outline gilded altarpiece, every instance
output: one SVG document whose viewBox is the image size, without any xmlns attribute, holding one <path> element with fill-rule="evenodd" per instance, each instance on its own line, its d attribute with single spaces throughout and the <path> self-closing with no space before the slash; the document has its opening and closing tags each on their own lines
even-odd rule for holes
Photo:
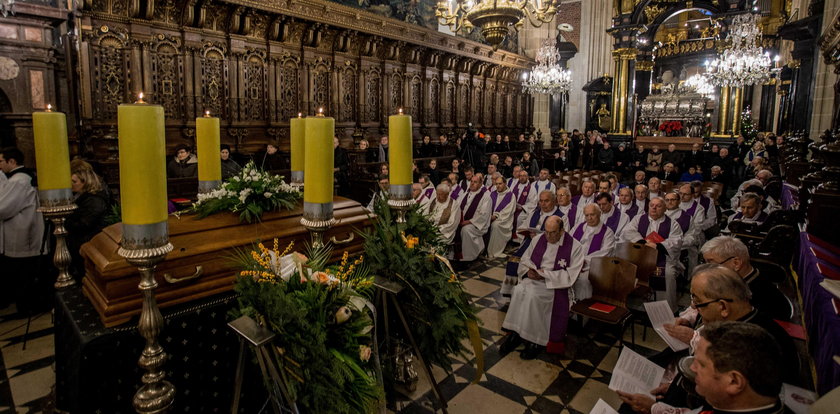
<svg viewBox="0 0 840 414">
<path fill-rule="evenodd" d="M 401 107 L 415 118 L 415 138 L 463 131 L 469 122 L 484 132 L 514 135 L 529 129 L 531 109 L 526 95 L 521 95 L 520 76 L 533 62 L 524 57 L 417 26 L 319 0 L 272 1 L 118 0 L 96 0 L 83 3 L 79 57 L 81 72 L 79 96 L 84 146 L 99 149 L 103 140 L 113 140 L 117 105 L 134 101 L 138 92 L 145 93 L 147 101 L 164 106 L 167 119 L 167 144 L 170 150 L 179 143 L 194 143 L 194 118 L 208 111 L 222 119 L 222 141 L 234 145 L 236 151 L 247 153 L 259 150 L 268 142 L 279 142 L 281 150 L 288 150 L 288 120 L 299 112 L 309 116 L 321 108 L 337 120 L 337 131 L 346 147 L 363 136 L 375 142 L 387 129 L 387 117 Z"/>
</svg>

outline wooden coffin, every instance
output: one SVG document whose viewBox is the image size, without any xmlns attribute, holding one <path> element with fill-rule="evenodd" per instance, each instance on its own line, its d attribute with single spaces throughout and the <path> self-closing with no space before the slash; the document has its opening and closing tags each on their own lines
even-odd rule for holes
<svg viewBox="0 0 840 414">
<path fill-rule="evenodd" d="M 200 220 L 195 215 L 169 216 L 170 242 L 175 248 L 157 268 L 155 276 L 159 286 L 155 291 L 158 304 L 163 308 L 187 302 L 232 290 L 237 270 L 231 259 L 235 247 L 249 249 L 255 241 L 263 241 L 270 249 L 274 238 L 280 239 L 281 250 L 289 241 L 294 241 L 296 250 L 303 252 L 304 243 L 311 240 L 309 233 L 300 223 L 302 204 L 294 210 L 264 214 L 261 223 L 240 223 L 237 214 L 218 214 Z M 122 224 L 116 224 L 108 227 L 81 248 L 81 254 L 85 261 L 86 275 L 83 281 L 83 291 L 98 312 L 104 324 L 109 327 L 127 322 L 131 317 L 140 313 L 142 300 L 138 287 L 139 272 L 117 254 L 121 237 Z M 334 204 L 334 216 L 339 222 L 324 234 L 324 240 L 332 240 L 334 244 L 333 259 L 338 261 L 345 250 L 353 254 L 362 252 L 364 240 L 355 232 L 371 225 L 367 210 L 353 200 L 336 197 Z"/>
</svg>

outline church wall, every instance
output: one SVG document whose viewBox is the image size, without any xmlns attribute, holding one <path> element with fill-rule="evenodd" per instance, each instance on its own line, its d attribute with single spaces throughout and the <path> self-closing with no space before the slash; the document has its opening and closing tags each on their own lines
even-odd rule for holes
<svg viewBox="0 0 840 414">
<path fill-rule="evenodd" d="M 569 61 L 569 67 L 573 74 L 573 81 L 567 105 L 568 110 L 567 129 L 584 129 L 586 124 L 586 116 L 588 112 L 586 94 L 581 88 L 588 82 L 605 74 L 612 74 L 613 68 L 611 54 L 613 39 L 606 31 L 611 25 L 611 18 L 612 2 L 608 0 L 585 0 L 581 2 L 580 23 L 580 43 L 577 54 Z"/>
<path fill-rule="evenodd" d="M 82 152 L 96 154 L 96 158 L 116 160 L 115 128 L 117 104 L 133 101 L 141 90 L 147 101 L 165 106 L 168 150 L 181 143 L 194 144 L 194 118 L 207 110 L 222 119 L 222 141 L 242 153 L 252 153 L 275 141 L 283 151 L 289 149 L 288 119 L 301 112 L 306 116 L 321 107 L 336 120 L 336 131 L 345 147 L 351 147 L 363 137 L 371 138 L 374 144 L 387 129 L 387 116 L 402 108 L 414 117 L 416 140 L 425 135 L 462 132 L 470 121 L 484 132 L 515 135 L 531 127 L 531 107 L 521 89 L 521 75 L 532 63 L 528 58 L 411 24 L 393 20 L 327 2 L 312 0 L 302 1 L 234 2 L 179 0 L 152 1 L 94 0 L 82 11 L 81 72 L 80 102 L 83 125 Z"/>
<path fill-rule="evenodd" d="M 811 116 L 810 131 L 810 138 L 815 139 L 821 135 L 826 129 L 832 129 L 835 101 L 835 86 L 838 76 L 833 65 L 826 64 L 825 58 L 820 54 L 816 68 L 815 85 L 813 93 L 813 111 Z M 825 29 L 832 26 L 838 13 L 840 13 L 840 0 L 825 0 L 823 18 L 821 27 Z"/>
</svg>

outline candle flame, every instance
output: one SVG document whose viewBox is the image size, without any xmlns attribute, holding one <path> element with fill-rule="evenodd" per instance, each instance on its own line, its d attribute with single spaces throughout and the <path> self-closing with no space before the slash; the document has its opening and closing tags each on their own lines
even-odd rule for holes
<svg viewBox="0 0 840 414">
<path fill-rule="evenodd" d="M 322 117 L 324 116 L 324 111 L 323 107 L 319 107 L 317 116 Z"/>
<path fill-rule="evenodd" d="M 297 118 L 301 118 L 302 117 L 302 113 L 299 112 L 297 116 L 299 117 Z"/>
<path fill-rule="evenodd" d="M 204 116 L 206 117 L 210 117 L 210 111 L 208 110 L 206 110 Z"/>
<path fill-rule="evenodd" d="M 403 110 L 404 109 L 400 108 L 399 107 L 398 112 L 401 116 L 403 114 Z"/>
<path fill-rule="evenodd" d="M 141 104 L 146 102 L 143 99 L 144 96 L 143 92 L 139 92 L 138 95 L 138 99 L 135 103 Z"/>
<path fill-rule="evenodd" d="M 50 104 L 48 104 L 46 108 L 47 113 L 48 112 L 51 112 L 52 110 L 52 105 Z"/>
</svg>

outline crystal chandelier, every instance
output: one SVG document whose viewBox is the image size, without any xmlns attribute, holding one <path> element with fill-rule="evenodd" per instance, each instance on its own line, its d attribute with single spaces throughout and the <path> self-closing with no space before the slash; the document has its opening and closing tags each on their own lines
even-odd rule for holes
<svg viewBox="0 0 840 414">
<path fill-rule="evenodd" d="M 570 88 L 572 80 L 570 71 L 559 64 L 560 59 L 560 55 L 556 47 L 556 39 L 553 37 L 543 41 L 542 46 L 538 49 L 536 57 L 537 64 L 532 70 L 523 83 L 523 88 L 524 92 L 532 94 L 547 94 L 558 95 L 568 91 Z"/>
<path fill-rule="evenodd" d="M 714 95 L 715 91 L 714 85 L 710 82 L 707 75 L 701 74 L 695 74 L 686 80 L 683 85 L 686 91 L 696 93 L 706 97 L 711 97 Z"/>
<path fill-rule="evenodd" d="M 479 28 L 482 35 L 487 42 L 495 48 L 505 40 L 512 26 L 516 31 L 522 27 L 526 18 L 534 27 L 539 27 L 544 23 L 551 21 L 554 17 L 557 11 L 556 5 L 560 0 L 443 0 L 438 2 L 435 15 L 442 24 L 449 26 L 454 33 L 463 30 L 468 31 L 475 27 Z"/>
<path fill-rule="evenodd" d="M 758 14 L 746 13 L 734 17 L 728 37 L 732 46 L 707 65 L 707 76 L 712 83 L 718 86 L 739 87 L 765 83 L 770 79 L 772 74 L 770 57 L 760 45 L 761 32 L 758 26 Z"/>
</svg>

